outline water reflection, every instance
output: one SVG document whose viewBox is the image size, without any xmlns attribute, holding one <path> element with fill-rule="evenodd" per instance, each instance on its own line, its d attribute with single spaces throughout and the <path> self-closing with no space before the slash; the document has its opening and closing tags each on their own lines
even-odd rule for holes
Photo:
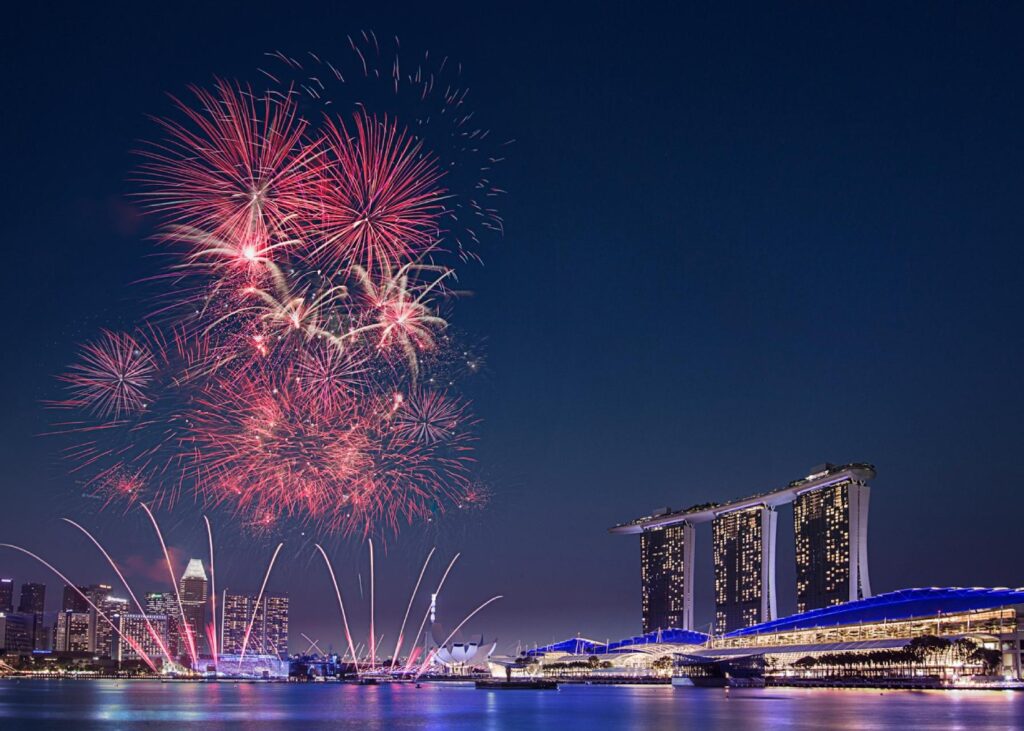
<svg viewBox="0 0 1024 731">
<path fill-rule="evenodd" d="M 305 728 L 366 729 L 484 729 L 490 731 L 527 728 L 584 729 L 665 729 L 698 728 L 709 731 L 830 728 L 842 731 L 856 729 L 1015 729 L 1024 727 L 1024 693 L 961 691 L 897 691 L 785 689 L 751 690 L 675 689 L 664 686 L 565 686 L 557 692 L 479 691 L 467 684 L 438 684 L 382 686 L 256 684 L 246 683 L 191 684 L 142 681 L 0 680 L 0 726 L 4 729 L 43 729 L 67 722 L 77 729 L 150 727 L 204 729 L 221 728 L 225 722 L 242 729 Z"/>
</svg>

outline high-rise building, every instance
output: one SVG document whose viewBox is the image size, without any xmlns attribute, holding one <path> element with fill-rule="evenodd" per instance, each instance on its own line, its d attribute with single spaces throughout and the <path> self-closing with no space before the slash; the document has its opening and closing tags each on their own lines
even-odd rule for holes
<svg viewBox="0 0 1024 731">
<path fill-rule="evenodd" d="M 0 647 L 7 655 L 24 654 L 32 653 L 33 648 L 33 639 L 34 615 L 30 614 L 7 612 L 0 612 Z"/>
<path fill-rule="evenodd" d="M 168 637 L 167 630 L 167 617 L 163 615 L 146 615 L 126 612 L 118 616 L 118 622 L 120 635 L 115 635 L 114 648 L 114 656 L 120 662 L 142 659 L 136 648 L 140 648 L 154 661 L 162 662 L 163 656 L 160 644 L 166 645 Z"/>
<path fill-rule="evenodd" d="M 97 604 L 107 619 L 98 616 L 94 617 L 92 641 L 93 650 L 98 656 L 114 658 L 116 654 L 115 640 L 117 635 L 115 628 L 119 626 L 120 617 L 130 612 L 131 608 L 127 599 L 107 595 Z"/>
<path fill-rule="evenodd" d="M 20 602 L 17 610 L 22 613 L 34 613 L 36 612 L 43 613 L 45 605 L 45 585 L 38 583 L 24 583 L 21 587 Z"/>
<path fill-rule="evenodd" d="M 666 508 L 609 529 L 612 533 L 641 535 L 643 628 L 646 633 L 675 623 L 684 629 L 692 628 L 693 526 L 712 521 L 715 571 L 716 629 L 722 633 L 772 619 L 776 616 L 775 557 L 777 509 L 792 503 L 796 538 L 797 605 L 800 612 L 871 596 L 867 559 L 868 482 L 876 477 L 874 466 L 862 462 L 837 466 L 828 463 L 812 469 L 809 475 L 776 489 L 721 503 L 710 502 L 675 511 Z"/>
<path fill-rule="evenodd" d="M 286 657 L 288 652 L 289 608 L 289 596 L 281 594 L 265 594 L 258 603 L 256 595 L 244 594 L 229 594 L 225 592 L 222 602 L 221 643 L 220 653 L 234 655 L 240 655 L 244 646 L 246 653 L 262 655 L 274 655 L 281 658 Z M 246 642 L 246 633 L 251 624 L 251 628 Z"/>
<path fill-rule="evenodd" d="M 794 502 L 794 521 L 796 544 L 797 591 L 797 611 L 802 612 L 871 596 L 867 555 L 867 527 L 870 487 L 855 475 L 849 475 L 847 479 L 820 487 L 813 487 L 799 494 Z"/>
<path fill-rule="evenodd" d="M 66 584 L 63 589 L 61 609 L 63 611 L 85 612 L 89 611 L 89 604 L 85 597 L 81 595 L 85 593 L 85 587 L 74 587 Z"/>
<path fill-rule="evenodd" d="M 266 654 L 276 655 L 283 659 L 288 657 L 289 609 L 290 600 L 288 596 L 283 594 L 269 594 L 264 597 L 265 610 L 264 615 L 265 621 L 264 630 Z"/>
<path fill-rule="evenodd" d="M 13 579 L 7 578 L 0 578 L 0 613 L 8 614 L 14 612 L 14 583 Z"/>
<path fill-rule="evenodd" d="M 712 525 L 715 574 L 716 632 L 723 633 L 773 619 L 776 613 L 774 578 L 774 560 L 777 513 L 763 505 L 723 513 L 714 518 Z"/>
<path fill-rule="evenodd" d="M 177 657 L 184 647 L 180 635 L 180 611 L 174 592 L 158 592 L 152 591 L 146 593 L 146 615 L 150 617 L 165 617 L 166 645 L 169 654 L 173 657 Z"/>
<path fill-rule="evenodd" d="M 46 645 L 45 632 L 43 622 L 45 607 L 45 584 L 29 582 L 22 584 L 18 609 L 18 613 L 29 614 L 33 615 L 33 628 L 32 633 L 34 649 L 43 649 Z"/>
<path fill-rule="evenodd" d="M 198 559 L 190 559 L 179 585 L 179 592 L 181 600 L 181 606 L 196 653 L 201 653 L 204 644 L 206 621 L 206 610 L 208 581 L 202 561 Z M 189 644 L 187 638 L 180 649 L 182 655 L 190 652 Z"/>
<path fill-rule="evenodd" d="M 70 610 L 58 612 L 54 630 L 54 639 L 53 650 L 59 652 L 92 652 L 93 624 L 95 617 L 94 613 L 88 612 L 77 612 Z"/>
<path fill-rule="evenodd" d="M 688 521 L 660 528 L 645 530 L 641 535 L 642 620 L 644 632 L 670 628 L 693 629 L 693 585 L 694 527 Z"/>
</svg>

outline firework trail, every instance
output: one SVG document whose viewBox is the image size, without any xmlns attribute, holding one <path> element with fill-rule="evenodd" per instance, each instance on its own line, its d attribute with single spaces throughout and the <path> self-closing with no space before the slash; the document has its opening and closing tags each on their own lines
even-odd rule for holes
<svg viewBox="0 0 1024 731">
<path fill-rule="evenodd" d="M 484 602 L 466 616 L 438 646 L 443 648 L 471 618 L 490 604 L 502 598 L 502 595 L 497 595 Z M 436 654 L 436 650 L 429 653 L 423 664 L 421 666 L 415 676 L 417 680 L 430 664 Z"/>
<path fill-rule="evenodd" d="M 165 644 L 153 626 L 149 618 L 147 610 L 141 604 L 121 570 L 108 552 L 92 534 L 77 522 L 67 518 L 62 519 L 86 535 L 102 554 L 116 574 L 122 583 L 137 608 L 145 623 L 151 637 L 160 649 L 168 663 L 173 663 L 174 661 Z"/>
<path fill-rule="evenodd" d="M 448 565 L 433 594 L 436 597 L 440 592 L 451 570 L 461 554 L 457 553 L 452 559 Z M 429 605 L 424 613 L 423 618 L 416 634 L 417 638 L 421 636 L 427 621 L 430 615 L 430 608 Z M 409 671 L 412 665 L 414 656 L 412 653 L 406 663 L 404 670 Z"/>
<path fill-rule="evenodd" d="M 334 588 L 341 616 L 346 639 L 357 671 L 358 671 L 358 659 L 347 619 L 347 616 L 339 585 L 332 565 L 330 560 L 323 548 L 317 543 L 315 547 L 319 552 L 325 561 Z"/>
<path fill-rule="evenodd" d="M 67 577 L 46 560 L 31 551 L 16 545 L 4 543 L 0 543 L 0 547 L 8 548 L 22 553 L 34 559 L 49 569 L 69 587 L 70 587 L 96 612 L 97 616 L 104 620 L 122 640 L 136 652 L 153 672 L 157 671 L 155 663 L 140 645 L 132 638 L 123 634 L 117 625 L 83 592 Z"/>
<path fill-rule="evenodd" d="M 210 569 L 211 577 L 211 589 L 212 613 L 211 624 L 207 631 L 210 648 L 214 666 L 218 664 L 218 639 L 216 619 L 217 617 L 216 587 L 212 527 L 208 518 L 205 514 L 203 518 L 207 532 L 208 540 Z"/>
<path fill-rule="evenodd" d="M 375 624 L 375 574 L 373 542 L 371 538 L 368 541 L 369 548 L 370 584 L 370 626 L 369 633 L 370 669 L 375 671 L 376 663 L 376 647 Z"/>
<path fill-rule="evenodd" d="M 182 629 L 193 668 L 198 668 L 199 662 L 193 631 L 186 618 L 178 586 L 171 561 L 162 533 L 156 520 L 149 507 L 142 503 L 141 507 L 145 512 L 153 526 L 158 538 L 168 571 L 169 578 L 174 590 L 180 616 Z"/>
<path fill-rule="evenodd" d="M 409 600 L 399 631 L 396 642 L 395 650 L 392 654 L 392 661 L 389 670 L 393 671 L 399 655 L 403 641 L 404 633 L 406 625 L 416 594 L 417 594 L 427 567 L 437 547 L 432 547 L 423 564 Z"/>
<path fill-rule="evenodd" d="M 279 543 L 272 556 L 262 582 L 261 587 L 256 600 L 252 616 L 245 630 L 244 636 L 238 663 L 239 668 L 241 667 L 246 651 L 248 643 L 256 618 L 270 575 L 279 553 L 284 544 Z"/>
<path fill-rule="evenodd" d="M 400 60 L 398 48 L 365 33 L 349 39 L 349 56 L 336 64 L 311 54 L 308 62 L 275 53 L 265 89 L 217 78 L 209 89 L 192 87 L 188 98 L 172 97 L 173 113 L 155 120 L 164 138 L 143 147 L 138 175 L 141 199 L 164 224 L 159 234 L 169 264 L 146 280 L 161 290 L 152 316 L 129 333 L 101 332 L 62 377 L 69 396 L 53 405 L 76 414 L 53 431 L 77 439 L 65 452 L 87 489 L 108 504 L 172 507 L 188 494 L 255 533 L 311 528 L 321 533 L 383 537 L 411 524 L 428 524 L 448 510 L 479 505 L 487 492 L 472 475 L 473 418 L 469 402 L 459 397 L 447 363 L 465 359 L 447 327 L 456 273 L 445 259 L 454 254 L 459 262 L 477 258 L 478 230 L 503 228 L 491 201 L 503 192 L 490 178 L 501 157 L 470 110 L 457 63 Z M 423 387 L 446 383 L 444 392 Z"/>
</svg>

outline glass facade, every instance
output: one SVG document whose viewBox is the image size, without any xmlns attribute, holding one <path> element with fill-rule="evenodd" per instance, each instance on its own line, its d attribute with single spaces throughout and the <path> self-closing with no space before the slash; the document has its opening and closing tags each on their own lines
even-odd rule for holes
<svg viewBox="0 0 1024 731">
<path fill-rule="evenodd" d="M 871 595 L 867 575 L 866 542 L 868 487 L 851 480 L 799 494 L 793 504 L 795 536 L 797 581 L 797 611 L 802 612 L 860 599 Z"/>
<path fill-rule="evenodd" d="M 281 594 L 265 594 L 258 603 L 255 595 L 225 593 L 222 600 L 221 653 L 228 655 L 240 655 L 244 644 L 246 654 L 271 655 L 283 658 L 288 654 L 289 610 L 289 597 Z M 246 643 L 246 632 L 251 622 L 252 627 Z"/>
<path fill-rule="evenodd" d="M 188 564 L 179 584 L 179 590 L 181 601 L 181 609 L 188 627 L 196 653 L 202 653 L 205 645 L 206 627 L 206 612 L 208 580 L 201 559 L 191 559 Z M 185 640 L 180 648 L 182 655 L 189 652 L 188 642 L 183 631 Z"/>
<path fill-rule="evenodd" d="M 694 526 L 684 522 L 662 528 L 645 531 L 641 535 L 642 617 L 644 632 L 671 628 L 688 629 L 692 628 Z"/>
<path fill-rule="evenodd" d="M 776 513 L 768 507 L 760 506 L 721 515 L 715 518 L 712 525 L 715 572 L 715 632 L 723 633 L 774 619 L 774 556 Z"/>
<path fill-rule="evenodd" d="M 120 633 L 137 645 L 154 661 L 162 661 L 163 654 L 159 644 L 163 643 L 166 647 L 167 637 L 167 617 L 162 615 L 144 615 L 133 613 L 122 613 L 118 620 Z M 141 657 L 130 643 L 117 636 L 115 643 L 116 651 L 116 657 L 117 661 L 141 660 Z"/>
</svg>

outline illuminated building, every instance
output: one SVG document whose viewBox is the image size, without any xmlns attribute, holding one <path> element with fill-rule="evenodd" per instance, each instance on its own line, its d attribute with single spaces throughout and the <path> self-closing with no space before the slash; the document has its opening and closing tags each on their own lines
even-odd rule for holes
<svg viewBox="0 0 1024 731">
<path fill-rule="evenodd" d="M 774 559 L 777 513 L 764 505 L 722 513 L 714 518 L 712 525 L 715 575 L 716 632 L 721 633 L 774 619 L 775 615 Z"/>
<path fill-rule="evenodd" d="M 94 613 L 90 643 L 90 651 L 102 657 L 112 657 L 113 650 L 112 638 L 115 633 L 112 624 L 117 625 L 119 615 L 127 610 L 127 600 L 111 597 L 112 586 L 104 584 L 96 584 L 81 588 L 91 603 L 109 618 L 109 623 L 96 614 L 95 610 L 87 606 L 87 611 Z"/>
<path fill-rule="evenodd" d="M 95 615 L 90 612 L 77 612 L 70 610 L 58 612 L 54 630 L 54 651 L 61 652 L 92 652 L 93 622 Z"/>
<path fill-rule="evenodd" d="M 7 614 L 14 612 L 14 584 L 13 579 L 0 579 L 0 613 Z"/>
<path fill-rule="evenodd" d="M 27 654 L 33 651 L 33 639 L 34 615 L 9 612 L 0 612 L 0 648 L 6 655 Z"/>
<path fill-rule="evenodd" d="M 1024 587 L 1016 589 L 954 588 L 922 588 L 901 590 L 796 614 L 714 636 L 692 631 L 652 632 L 606 644 L 578 637 L 530 650 L 523 654 L 538 659 L 540 674 L 545 675 L 544 665 L 554 665 L 553 672 L 575 663 L 586 665 L 593 656 L 609 675 L 647 677 L 665 673 L 664 660 L 682 657 L 724 660 L 763 657 L 766 673 L 778 678 L 814 677 L 809 660 L 839 656 L 850 666 L 847 673 L 860 678 L 912 673 L 921 676 L 935 674 L 953 683 L 960 677 L 987 674 L 997 680 L 1009 679 L 1024 680 Z M 964 639 L 995 655 L 996 667 L 986 669 L 978 659 L 956 654 L 955 647 L 933 658 L 926 669 L 907 668 L 907 659 L 900 658 L 897 666 L 884 666 L 884 652 L 903 650 L 914 638 L 945 638 L 952 643 Z M 862 654 L 865 660 L 858 665 L 855 658 Z"/>
<path fill-rule="evenodd" d="M 179 590 L 181 601 L 181 609 L 194 643 L 195 651 L 199 653 L 204 643 L 206 622 L 206 609 L 208 580 L 201 559 L 190 559 L 179 583 Z M 183 654 L 188 652 L 187 641 L 179 649 Z"/>
<path fill-rule="evenodd" d="M 166 622 L 167 648 L 172 657 L 177 657 L 183 646 L 180 635 L 180 611 L 174 592 L 160 592 L 152 591 L 146 593 L 146 615 L 152 617 L 164 617 Z"/>
<path fill-rule="evenodd" d="M 222 599 L 221 640 L 221 654 L 240 655 L 244 645 L 246 653 L 280 657 L 286 657 L 288 653 L 289 607 L 289 596 L 281 594 L 264 594 L 261 601 L 257 602 L 257 596 L 248 594 L 230 594 L 225 592 Z M 247 642 L 246 633 L 251 624 Z"/>
<path fill-rule="evenodd" d="M 641 536 L 642 619 L 644 631 L 673 628 L 690 629 L 693 623 L 692 588 L 693 575 L 694 529 L 690 523 L 684 522 L 665 527 L 644 531 Z"/>
<path fill-rule="evenodd" d="M 867 525 L 870 488 L 854 477 L 822 487 L 811 488 L 799 494 L 793 505 L 796 547 L 797 585 L 797 611 L 802 612 L 871 596 L 867 558 Z"/>
<path fill-rule="evenodd" d="M 168 628 L 167 617 L 162 615 L 146 615 L 125 612 L 118 617 L 118 627 L 120 634 L 133 641 L 130 643 L 116 634 L 114 645 L 116 658 L 119 662 L 143 659 L 132 646 L 132 642 L 144 651 L 153 661 L 161 662 L 163 658 L 160 643 L 166 645 L 168 637 Z"/>
<path fill-rule="evenodd" d="M 44 634 L 43 619 L 43 614 L 45 610 L 45 585 L 40 583 L 30 583 L 22 583 L 18 612 L 24 614 L 29 614 L 33 616 L 33 628 L 32 633 L 34 649 L 43 649 L 46 643 Z"/>
<path fill-rule="evenodd" d="M 875 476 L 874 466 L 857 463 L 840 466 L 826 464 L 812 469 L 809 475 L 780 488 L 723 503 L 705 503 L 674 512 L 666 508 L 609 529 L 612 533 L 641 535 L 642 615 L 645 632 L 661 627 L 692 628 L 694 539 L 695 526 L 712 521 L 715 571 L 716 629 L 723 632 L 770 620 L 776 615 L 775 563 L 777 508 L 794 503 L 799 608 L 810 609 L 871 596 L 867 566 L 867 541 L 868 481 Z"/>
</svg>

